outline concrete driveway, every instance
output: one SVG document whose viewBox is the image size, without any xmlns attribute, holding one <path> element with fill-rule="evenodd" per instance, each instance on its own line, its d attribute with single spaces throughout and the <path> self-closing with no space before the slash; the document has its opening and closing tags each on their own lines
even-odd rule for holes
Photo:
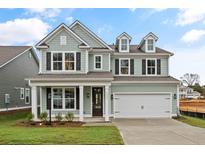
<svg viewBox="0 0 205 154">
<path fill-rule="evenodd" d="M 205 144 L 205 129 L 196 127 L 190 126 L 181 122 L 171 119 L 116 119 L 112 121 L 114 122 L 114 123 L 118 128 L 123 138 L 125 144 L 146 144 L 151 145 L 149 144 L 159 145 L 166 144 L 170 145 L 201 144 Z"/>
</svg>

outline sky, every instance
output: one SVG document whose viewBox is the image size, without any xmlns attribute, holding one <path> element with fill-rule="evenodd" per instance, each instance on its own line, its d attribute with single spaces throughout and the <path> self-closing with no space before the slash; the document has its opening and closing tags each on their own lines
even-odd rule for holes
<svg viewBox="0 0 205 154">
<path fill-rule="evenodd" d="M 196 8 L 180 9 L 156 8 L 158 9 L 140 9 L 136 8 L 124 9 L 93 9 L 95 8 L 87 9 L 84 8 L 80 9 L 56 9 L 58 8 L 50 9 L 37 8 L 29 9 L 16 9 L 11 8 L 7 9 L 0 9 L 0 45 L 34 45 L 39 41 L 47 34 L 62 23 L 69 25 L 75 20 L 79 20 L 106 42 L 109 44 L 115 43 L 116 37 L 123 32 L 127 32 L 132 38 L 131 44 L 139 44 L 141 40 L 147 33 L 152 32 L 158 36 L 157 46 L 166 50 L 173 52 L 175 54 L 170 59 L 170 75 L 171 75 L 178 79 L 186 73 L 196 73 L 200 75 L 201 84 L 205 84 L 205 28 L 205 9 Z"/>
</svg>

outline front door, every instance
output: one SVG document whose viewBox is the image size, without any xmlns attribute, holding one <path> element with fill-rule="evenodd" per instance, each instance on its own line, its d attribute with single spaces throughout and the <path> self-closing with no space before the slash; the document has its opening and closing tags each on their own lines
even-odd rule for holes
<svg viewBox="0 0 205 154">
<path fill-rule="evenodd" d="M 101 87 L 93 87 L 92 89 L 92 93 L 93 109 L 93 116 L 103 116 L 103 88 Z"/>
</svg>

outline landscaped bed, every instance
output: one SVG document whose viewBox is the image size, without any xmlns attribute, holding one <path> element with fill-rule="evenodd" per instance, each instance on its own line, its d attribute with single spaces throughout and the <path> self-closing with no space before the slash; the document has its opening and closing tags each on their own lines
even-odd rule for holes
<svg viewBox="0 0 205 154">
<path fill-rule="evenodd" d="M 181 116 L 176 118 L 176 120 L 186 123 L 190 125 L 198 127 L 205 128 L 205 120 L 203 119 L 193 117 L 182 115 Z"/>
<path fill-rule="evenodd" d="M 19 113 L 10 115 L 0 115 L 0 144 L 123 144 L 123 142 L 118 130 L 115 126 L 84 126 L 72 127 L 68 126 L 58 127 L 44 126 L 46 127 L 33 127 L 19 126 L 20 123 L 25 120 L 25 116 L 26 118 L 28 114 L 28 112 L 21 112 L 23 113 Z"/>
</svg>

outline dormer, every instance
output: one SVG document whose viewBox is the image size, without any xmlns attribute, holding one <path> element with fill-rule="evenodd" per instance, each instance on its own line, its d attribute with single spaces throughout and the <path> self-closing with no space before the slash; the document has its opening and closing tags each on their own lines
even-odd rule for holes
<svg viewBox="0 0 205 154">
<path fill-rule="evenodd" d="M 117 37 L 116 42 L 117 47 L 119 50 L 119 52 L 129 52 L 129 48 L 131 40 L 132 39 L 131 36 L 130 37 L 127 33 L 123 32 L 122 34 Z"/>
<path fill-rule="evenodd" d="M 139 45 L 139 49 L 140 47 L 144 52 L 151 53 L 157 52 L 156 51 L 156 45 L 155 45 L 158 39 L 158 37 L 154 34 L 151 32 L 147 34 L 141 41 Z"/>
</svg>

